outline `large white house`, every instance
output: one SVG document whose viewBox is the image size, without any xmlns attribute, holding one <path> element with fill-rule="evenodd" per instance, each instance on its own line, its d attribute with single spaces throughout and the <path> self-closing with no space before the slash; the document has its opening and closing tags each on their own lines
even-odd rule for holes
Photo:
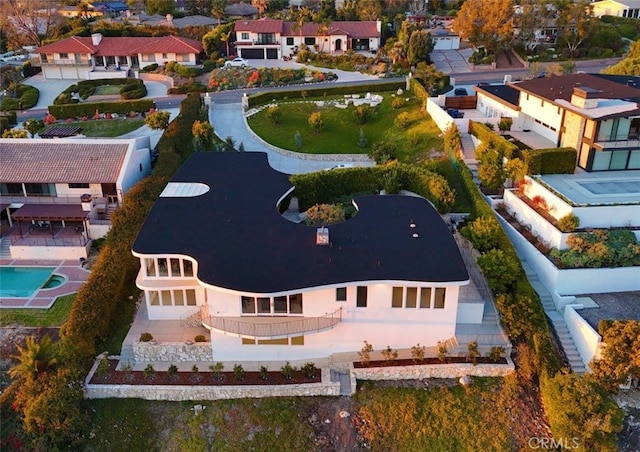
<svg viewBox="0 0 640 452">
<path fill-rule="evenodd" d="M 463 299 L 461 288 L 469 283 L 469 275 L 450 231 L 430 202 L 421 197 L 393 195 L 356 197 L 353 202 L 358 214 L 345 222 L 318 229 L 289 221 L 280 214 L 279 206 L 294 190 L 286 175 L 270 168 L 265 153 L 196 153 L 185 162 L 165 188 L 149 214 L 133 246 L 133 254 L 140 258 L 141 267 L 135 284 L 143 291 L 149 320 L 177 320 L 196 315 L 211 333 L 213 359 L 222 361 L 249 360 L 317 359 L 338 353 L 359 351 L 366 340 L 380 348 L 387 346 L 404 350 L 418 343 L 430 346 L 455 337 L 457 323 L 481 324 L 485 301 Z"/>
<path fill-rule="evenodd" d="M 605 15 L 640 19 L 640 0 L 602 0 L 600 1 L 596 1 L 590 4 L 592 8 L 594 17 L 601 17 Z"/>
<path fill-rule="evenodd" d="M 155 63 L 161 65 L 171 61 L 176 61 L 184 65 L 196 65 L 203 50 L 202 42 L 195 40 L 174 36 L 152 37 L 104 37 L 98 32 L 89 37 L 73 36 L 39 48 L 34 51 L 40 55 L 40 61 L 45 79 L 93 79 L 137 77 L 140 69 Z"/>
<path fill-rule="evenodd" d="M 11 257 L 15 259 L 71 259 L 86 258 L 91 240 L 105 235 L 110 227 L 110 214 L 120 205 L 123 196 L 132 186 L 151 173 L 149 137 L 134 139 L 57 139 L 53 140 L 27 139 L 0 139 L 0 221 L 3 240 L 9 240 Z"/>
</svg>

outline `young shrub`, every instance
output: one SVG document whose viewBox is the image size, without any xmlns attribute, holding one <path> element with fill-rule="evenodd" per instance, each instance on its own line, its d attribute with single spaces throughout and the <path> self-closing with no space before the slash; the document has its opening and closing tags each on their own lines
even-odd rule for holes
<svg viewBox="0 0 640 452">
<path fill-rule="evenodd" d="M 143 332 L 140 336 L 139 341 L 142 342 L 149 342 L 153 340 L 153 336 L 148 332 Z"/>
<path fill-rule="evenodd" d="M 397 350 L 393 350 L 390 346 L 387 346 L 386 348 L 381 351 L 381 353 L 387 364 L 390 364 L 397 358 L 398 354 Z"/>
<path fill-rule="evenodd" d="M 198 343 L 199 342 L 207 342 L 206 337 L 203 335 L 196 335 L 194 338 L 194 342 Z"/>
<path fill-rule="evenodd" d="M 294 367 L 287 361 L 284 366 L 281 367 L 281 372 L 283 376 L 286 380 L 290 380 L 293 378 L 296 368 Z"/>
<path fill-rule="evenodd" d="M 498 247 L 502 234 L 502 230 L 498 222 L 493 215 L 476 218 L 472 223 L 462 228 L 461 232 L 464 237 L 470 240 L 475 248 L 482 253 Z"/>
<path fill-rule="evenodd" d="M 359 135 L 358 143 L 357 144 L 359 148 L 363 149 L 367 147 L 368 145 L 368 141 L 366 137 L 362 128 L 360 128 Z"/>
<path fill-rule="evenodd" d="M 468 355 L 467 359 L 472 362 L 474 366 L 477 364 L 477 359 L 480 355 L 480 354 L 478 350 L 478 345 L 477 341 L 473 341 L 468 344 Z"/>
<path fill-rule="evenodd" d="M 568 233 L 569 232 L 574 232 L 579 226 L 579 218 L 572 213 L 570 213 L 557 220 L 557 226 L 560 231 Z"/>
<path fill-rule="evenodd" d="M 395 125 L 400 129 L 407 129 L 411 122 L 409 113 L 407 112 L 401 112 L 396 118 L 394 122 Z"/>
<path fill-rule="evenodd" d="M 268 369 L 267 367 L 263 365 L 264 366 L 260 366 L 259 372 L 260 376 L 260 379 L 266 381 L 268 378 Z"/>
<path fill-rule="evenodd" d="M 231 152 L 235 150 L 235 142 L 232 136 L 227 136 L 224 141 L 224 151 Z"/>
<path fill-rule="evenodd" d="M 492 346 L 487 356 L 490 360 L 496 363 L 501 359 L 505 352 L 505 348 L 501 346 Z"/>
<path fill-rule="evenodd" d="M 106 358 L 101 358 L 96 370 L 96 374 L 100 376 L 102 376 L 106 374 L 108 370 L 109 366 L 109 362 L 107 358 L 105 357 Z"/>
<path fill-rule="evenodd" d="M 374 144 L 368 154 L 377 164 L 381 164 L 386 163 L 392 160 L 396 159 L 397 151 L 395 145 L 389 142 L 381 141 Z"/>
<path fill-rule="evenodd" d="M 361 125 L 365 124 L 370 111 L 370 107 L 367 103 L 363 105 L 357 106 L 354 111 L 353 114 L 356 120 L 357 124 Z"/>
<path fill-rule="evenodd" d="M 400 179 L 400 175 L 397 166 L 393 166 L 387 171 L 382 175 L 382 187 L 387 194 L 397 194 L 402 188 L 402 183 Z"/>
<path fill-rule="evenodd" d="M 452 122 L 445 130 L 443 134 L 444 144 L 444 150 L 450 158 L 456 158 L 460 154 L 462 146 L 461 141 L 461 135 L 459 130 L 457 126 Z"/>
<path fill-rule="evenodd" d="M 308 124 L 312 129 L 315 134 L 319 134 L 321 131 L 324 125 L 322 116 L 320 112 L 313 112 L 310 116 L 308 120 Z"/>
<path fill-rule="evenodd" d="M 153 111 L 155 112 L 147 114 L 144 120 L 145 124 L 152 129 L 156 130 L 163 129 L 163 130 L 167 128 L 169 123 L 170 117 L 170 113 L 166 111 Z"/>
<path fill-rule="evenodd" d="M 198 366 L 194 364 L 192 367 L 192 380 L 197 382 L 198 381 L 199 381 L 201 377 L 200 375 Z"/>
<path fill-rule="evenodd" d="M 447 358 L 448 353 L 448 349 L 445 342 L 438 341 L 437 346 L 438 356 L 438 358 L 441 362 L 445 362 Z"/>
<path fill-rule="evenodd" d="M 133 370 L 133 365 L 130 363 L 132 362 L 127 361 L 127 362 L 123 364 L 120 366 L 120 370 L 125 372 L 129 372 Z"/>
<path fill-rule="evenodd" d="M 503 133 L 510 130 L 512 126 L 513 122 L 513 119 L 509 117 L 502 117 L 499 122 L 498 125 L 499 130 Z"/>
<path fill-rule="evenodd" d="M 426 347 L 421 345 L 420 343 L 417 344 L 411 347 L 411 353 L 414 363 L 417 363 L 423 361 L 425 356 L 426 351 Z"/>
<path fill-rule="evenodd" d="M 197 365 L 194 364 L 192 367 L 192 371 L 194 374 L 198 374 L 199 373 L 199 369 Z"/>
<path fill-rule="evenodd" d="M 296 131 L 294 134 L 294 142 L 296 150 L 300 151 L 302 147 L 303 143 L 303 138 L 299 131 Z"/>
<path fill-rule="evenodd" d="M 370 362 L 370 356 L 373 351 L 373 348 L 371 344 L 369 344 L 365 339 L 364 344 L 363 348 L 357 353 L 360 357 L 361 362 L 363 366 L 368 366 Z"/>
<path fill-rule="evenodd" d="M 148 364 L 143 371 L 143 374 L 146 379 L 151 379 L 155 377 L 155 373 L 156 373 L 154 366 L 152 364 Z"/>
<path fill-rule="evenodd" d="M 212 371 L 214 378 L 217 381 L 223 381 L 224 379 L 224 375 L 223 373 L 224 369 L 224 365 L 222 362 L 218 362 L 214 365 L 210 365 L 209 367 L 210 371 Z"/>
<path fill-rule="evenodd" d="M 313 362 L 307 362 L 302 366 L 301 370 L 305 377 L 305 378 L 309 379 L 313 379 L 315 376 L 317 368 Z"/>
<path fill-rule="evenodd" d="M 235 379 L 240 381 L 244 379 L 245 373 L 245 372 L 241 364 L 235 364 L 233 370 L 233 374 L 234 372 Z"/>
<path fill-rule="evenodd" d="M 171 364 L 168 369 L 167 371 L 167 375 L 169 378 L 171 380 L 175 378 L 176 378 L 178 370 L 177 366 L 173 364 Z"/>
<path fill-rule="evenodd" d="M 281 120 L 281 112 L 278 106 L 276 105 L 272 105 L 267 108 L 267 116 L 272 124 L 275 125 L 279 124 Z"/>
<path fill-rule="evenodd" d="M 405 100 L 403 98 L 399 97 L 395 97 L 392 102 L 392 107 L 394 110 L 397 109 L 403 108 L 405 104 Z"/>
</svg>

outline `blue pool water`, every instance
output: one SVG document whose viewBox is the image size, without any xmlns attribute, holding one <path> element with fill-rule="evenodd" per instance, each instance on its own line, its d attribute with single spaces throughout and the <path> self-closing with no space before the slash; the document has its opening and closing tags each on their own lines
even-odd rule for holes
<svg viewBox="0 0 640 452">
<path fill-rule="evenodd" d="M 0 267 L 0 297 L 30 297 L 47 282 L 55 267 Z"/>
</svg>

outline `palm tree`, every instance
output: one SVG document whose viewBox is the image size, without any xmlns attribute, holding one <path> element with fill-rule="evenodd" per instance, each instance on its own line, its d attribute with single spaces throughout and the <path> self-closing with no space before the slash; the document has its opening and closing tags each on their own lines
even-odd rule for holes
<svg viewBox="0 0 640 452">
<path fill-rule="evenodd" d="M 302 39 L 303 27 L 304 23 L 310 20 L 312 16 L 312 12 L 309 8 L 305 6 L 298 10 L 298 15 L 295 23 L 292 27 L 292 31 L 299 30 L 300 44 L 302 44 Z"/>
<path fill-rule="evenodd" d="M 52 368 L 57 362 L 54 346 L 50 337 L 46 335 L 38 343 L 33 335 L 26 338 L 24 348 L 17 346 L 19 354 L 11 356 L 19 361 L 9 371 L 10 377 L 14 379 L 32 379 Z"/>
<path fill-rule="evenodd" d="M 320 53 L 324 53 L 325 37 L 327 36 L 331 22 L 331 20 L 329 19 L 322 19 L 318 22 L 317 22 L 319 26 L 316 33 L 320 38 L 320 47 L 319 49 Z"/>
</svg>

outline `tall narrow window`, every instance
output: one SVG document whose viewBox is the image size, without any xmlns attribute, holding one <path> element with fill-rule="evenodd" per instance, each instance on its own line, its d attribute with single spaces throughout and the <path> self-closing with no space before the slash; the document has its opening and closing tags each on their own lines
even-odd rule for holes
<svg viewBox="0 0 640 452">
<path fill-rule="evenodd" d="M 406 308 L 416 308 L 417 304 L 417 288 L 415 287 L 409 287 L 407 288 L 406 301 Z"/>
<path fill-rule="evenodd" d="M 430 308 L 431 300 L 431 288 L 427 288 L 423 287 L 420 291 L 420 308 L 428 309 Z"/>
<path fill-rule="evenodd" d="M 171 276 L 176 277 L 181 277 L 180 259 L 175 258 L 171 258 L 170 260 L 171 268 Z"/>
<path fill-rule="evenodd" d="M 150 258 L 146 258 L 148 259 L 145 259 L 146 263 L 146 266 L 147 276 L 156 276 L 155 261 L 155 259 Z"/>
<path fill-rule="evenodd" d="M 434 308 L 437 309 L 443 309 L 445 306 L 445 299 L 446 289 L 444 288 L 436 288 L 435 291 Z"/>
<path fill-rule="evenodd" d="M 242 309 L 242 313 L 245 314 L 255 314 L 256 312 L 256 308 L 255 299 L 254 297 L 250 297 L 242 296 L 241 299 Z"/>
<path fill-rule="evenodd" d="M 186 292 L 186 304 L 189 306 L 196 306 L 196 293 L 195 289 L 187 289 Z"/>
<path fill-rule="evenodd" d="M 401 287 L 393 287 L 392 290 L 392 308 L 402 308 L 403 302 L 403 288 Z"/>
<path fill-rule="evenodd" d="M 258 301 L 258 314 L 271 314 L 270 298 L 259 298 Z"/>
<path fill-rule="evenodd" d="M 289 313 L 292 314 L 302 314 L 303 312 L 303 303 L 302 294 L 295 294 L 289 296 Z"/>
<path fill-rule="evenodd" d="M 274 298 L 274 313 L 277 314 L 287 314 L 287 297 L 285 296 L 277 296 L 275 297 Z"/>
<path fill-rule="evenodd" d="M 159 258 L 158 260 L 158 264 L 159 276 L 168 276 L 168 272 L 167 259 L 165 258 Z"/>
<path fill-rule="evenodd" d="M 357 295 L 356 306 L 359 307 L 367 307 L 367 286 L 358 286 L 357 289 Z"/>
<path fill-rule="evenodd" d="M 192 262 L 188 260 L 184 260 L 183 262 L 184 268 L 184 276 L 187 276 L 192 277 L 193 275 L 193 266 Z"/>
</svg>

